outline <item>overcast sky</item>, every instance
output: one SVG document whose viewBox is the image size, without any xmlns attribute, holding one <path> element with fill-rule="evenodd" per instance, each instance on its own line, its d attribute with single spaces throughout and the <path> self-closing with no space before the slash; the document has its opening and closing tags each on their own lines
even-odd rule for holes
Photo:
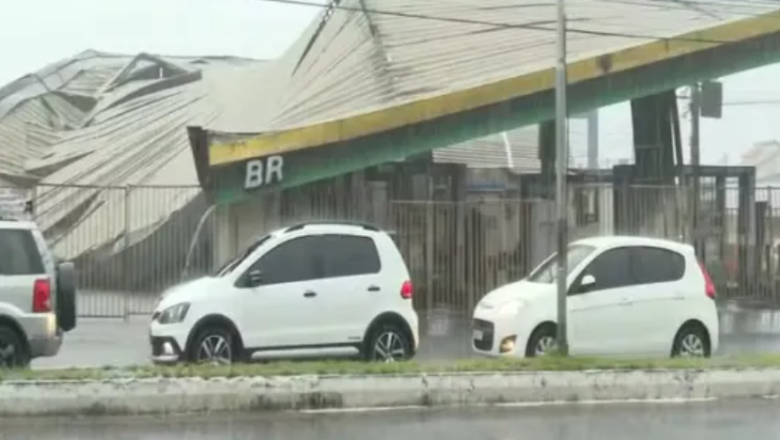
<svg viewBox="0 0 780 440">
<path fill-rule="evenodd" d="M 0 7 L 3 24 L 0 28 L 0 84 L 5 84 L 22 75 L 38 70 L 47 64 L 88 49 L 128 53 L 148 52 L 159 54 L 188 55 L 233 55 L 263 59 L 278 57 L 317 13 L 314 8 L 286 5 L 256 0 L 25 0 L 4 2 Z M 741 152 L 757 141 L 780 138 L 780 66 L 772 66 L 728 78 L 725 83 L 725 101 L 732 103 L 773 100 L 778 103 L 730 105 L 725 108 L 722 120 L 704 120 L 702 138 L 703 162 L 738 164 Z M 602 110 L 600 129 L 602 161 L 610 163 L 631 155 L 630 118 L 627 104 L 622 104 Z M 584 161 L 584 149 L 574 149 L 573 156 Z M 583 124 L 573 123 L 573 139 Z"/>
</svg>

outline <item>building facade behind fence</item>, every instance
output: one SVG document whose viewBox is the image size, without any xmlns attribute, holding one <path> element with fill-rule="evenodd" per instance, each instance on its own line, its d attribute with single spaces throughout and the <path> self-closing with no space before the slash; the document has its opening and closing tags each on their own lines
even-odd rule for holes
<svg viewBox="0 0 780 440">
<path fill-rule="evenodd" d="M 87 198 L 63 185 L 56 188 L 60 198 L 52 204 L 52 187 L 33 189 L 34 217 L 42 227 L 58 258 L 75 261 L 79 270 L 80 316 L 121 316 L 150 313 L 163 290 L 185 280 L 209 274 L 227 258 L 259 236 L 283 225 L 308 220 L 349 220 L 370 222 L 393 231 L 415 282 L 415 306 L 420 310 L 446 309 L 469 312 L 483 294 L 500 285 L 521 279 L 555 248 L 555 207 L 553 201 L 498 192 L 469 192 L 460 200 L 439 200 L 435 196 L 412 200 L 393 200 L 382 186 L 370 185 L 358 195 L 336 191 L 310 191 L 298 190 L 255 197 L 237 204 L 212 209 L 198 187 L 94 187 Z M 571 241 L 589 236 L 623 233 L 615 222 L 632 218 L 631 233 L 690 242 L 696 236 L 703 244 L 706 263 L 725 295 L 774 295 L 773 285 L 778 265 L 775 241 L 780 239 L 780 189 L 759 188 L 754 191 L 749 210 L 738 206 L 736 188 L 726 188 L 718 198 L 706 187 L 700 199 L 698 229 L 693 231 L 690 191 L 683 187 L 632 187 L 632 203 L 616 203 L 615 197 L 623 197 L 609 184 L 571 185 L 569 195 L 569 237 Z M 762 285 L 746 285 L 736 274 L 747 265 Z M 749 260 L 738 261 L 736 249 L 740 246 L 750 246 Z M 49 194 L 50 203 L 39 203 L 43 194 Z M 748 214 L 748 231 L 743 225 Z"/>
</svg>

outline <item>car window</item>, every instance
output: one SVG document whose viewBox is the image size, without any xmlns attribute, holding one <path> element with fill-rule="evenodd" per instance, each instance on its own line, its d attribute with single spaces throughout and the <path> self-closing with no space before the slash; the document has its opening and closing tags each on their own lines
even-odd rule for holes
<svg viewBox="0 0 780 440">
<path fill-rule="evenodd" d="M 230 273 L 237 267 L 257 249 L 263 244 L 270 239 L 271 235 L 265 235 L 251 244 L 234 258 L 226 263 L 215 272 L 215 276 L 224 276 Z"/>
<path fill-rule="evenodd" d="M 665 249 L 650 247 L 632 247 L 631 272 L 634 279 L 634 284 L 648 284 L 677 281 L 683 277 L 685 270 L 685 260 L 683 256 L 678 253 Z"/>
<path fill-rule="evenodd" d="M 260 257 L 247 271 L 260 269 L 263 285 L 270 285 L 311 280 L 322 277 L 322 260 L 320 252 L 322 248 L 322 237 L 316 236 L 306 236 L 283 242 Z"/>
<path fill-rule="evenodd" d="M 555 282 L 557 273 L 557 253 L 555 253 L 541 264 L 528 276 L 527 281 L 537 283 L 551 283 Z M 567 254 L 567 270 L 569 274 L 596 249 L 595 247 L 586 245 L 575 244 L 568 247 Z"/>
<path fill-rule="evenodd" d="M 380 273 L 381 268 L 380 258 L 373 239 L 368 237 L 347 235 L 328 235 L 322 237 L 323 263 L 324 278 L 334 277 L 351 276 Z"/>
<path fill-rule="evenodd" d="M 8 229 L 4 230 L 0 230 L 0 275 L 25 275 L 44 274 L 43 262 L 32 234 L 29 230 L 13 229 Z"/>
<path fill-rule="evenodd" d="M 592 291 L 609 289 L 627 286 L 633 284 L 630 269 L 630 260 L 631 252 L 630 248 L 614 248 L 606 251 L 595 258 L 582 273 L 581 277 L 585 275 L 592 275 L 597 283 L 591 289 Z"/>
</svg>

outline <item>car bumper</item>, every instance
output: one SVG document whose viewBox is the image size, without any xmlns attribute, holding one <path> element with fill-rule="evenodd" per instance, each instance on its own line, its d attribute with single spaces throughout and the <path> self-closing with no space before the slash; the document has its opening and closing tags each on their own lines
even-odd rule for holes
<svg viewBox="0 0 780 440">
<path fill-rule="evenodd" d="M 18 318 L 19 324 L 27 335 L 31 358 L 46 357 L 55 356 L 60 350 L 63 340 L 63 336 L 61 331 L 57 325 L 56 316 L 52 313 L 44 314 L 31 314 Z"/>
<path fill-rule="evenodd" d="M 527 342 L 533 329 L 533 325 L 526 324 L 520 316 L 502 316 L 494 314 L 475 312 L 472 322 L 472 333 L 471 337 L 472 347 L 475 353 L 485 356 L 494 357 L 525 357 Z"/>
<path fill-rule="evenodd" d="M 49 337 L 37 338 L 29 338 L 29 345 L 31 358 L 45 357 L 49 357 L 57 355 L 63 343 L 63 338 L 61 334 Z"/>
<path fill-rule="evenodd" d="M 189 328 L 176 324 L 159 324 L 159 322 L 153 321 L 150 326 L 149 341 L 151 352 L 150 358 L 154 363 L 161 364 L 168 364 L 175 363 L 186 360 L 186 349 Z"/>
</svg>

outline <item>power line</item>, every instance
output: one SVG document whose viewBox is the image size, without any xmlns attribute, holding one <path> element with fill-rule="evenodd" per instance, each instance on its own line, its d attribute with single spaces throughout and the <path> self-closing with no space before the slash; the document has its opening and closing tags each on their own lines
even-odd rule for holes
<svg viewBox="0 0 780 440">
<path fill-rule="evenodd" d="M 346 6 L 333 2 L 326 4 L 315 3 L 304 0 L 260 0 L 265 2 L 318 8 L 319 9 L 338 10 L 414 19 L 475 25 L 489 26 L 501 29 L 519 29 L 555 32 L 555 20 L 548 20 L 519 24 L 478 20 L 462 18 L 436 16 L 424 14 L 384 10 L 370 8 Z M 579 29 L 575 27 L 567 27 L 567 33 L 594 36 L 604 36 L 637 39 L 693 42 L 713 44 L 725 44 L 732 43 L 734 41 L 691 38 L 669 37 L 663 36 Z M 603 0 L 608 2 L 632 4 L 629 0 Z M 569 19 L 570 24 L 585 21 L 588 19 Z M 670 9 L 691 10 L 690 6 L 681 8 L 668 8 Z M 760 17 L 768 14 L 757 13 L 749 16 Z M 651 4 L 636 2 L 637 5 L 641 4 L 652 6 Z M 774 18 L 780 20 L 780 14 Z"/>
</svg>

